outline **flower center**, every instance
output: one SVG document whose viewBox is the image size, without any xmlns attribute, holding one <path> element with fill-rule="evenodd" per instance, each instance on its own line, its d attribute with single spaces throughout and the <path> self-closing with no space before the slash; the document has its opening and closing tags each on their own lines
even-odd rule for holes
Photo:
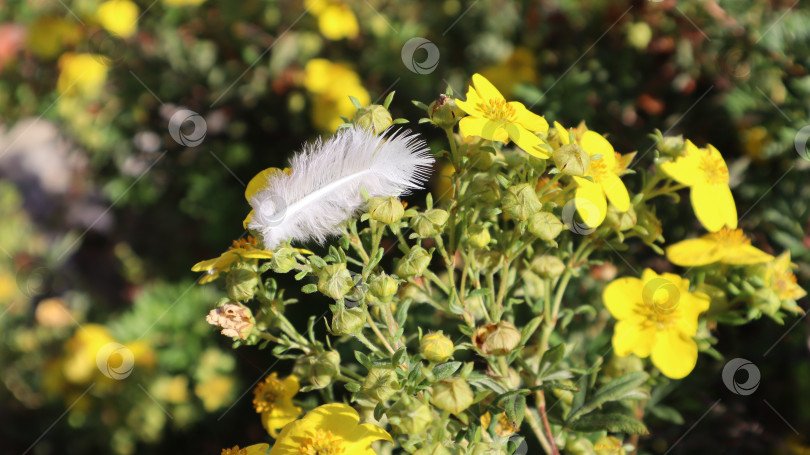
<svg viewBox="0 0 810 455">
<path fill-rule="evenodd" d="M 648 323 L 653 324 L 661 328 L 668 326 L 676 319 L 676 312 L 680 299 L 680 291 L 675 284 L 663 278 L 657 278 L 648 282 L 644 287 L 642 291 L 642 304 L 638 305 L 637 312 L 645 317 Z"/>
<path fill-rule="evenodd" d="M 304 440 L 299 448 L 299 452 L 303 455 L 338 455 L 345 453 L 345 447 L 342 438 L 336 436 L 329 430 L 318 429 L 313 436 Z"/>
<path fill-rule="evenodd" d="M 750 240 L 745 235 L 741 229 L 731 229 L 724 227 L 719 231 L 709 235 L 715 242 L 720 243 L 727 247 L 735 247 L 750 244 Z"/>
<path fill-rule="evenodd" d="M 728 170 L 722 157 L 713 156 L 707 152 L 702 157 L 699 167 L 704 174 L 707 182 L 715 185 L 720 184 L 724 185 L 728 183 L 729 177 Z"/>
<path fill-rule="evenodd" d="M 592 177 L 596 183 L 602 181 L 608 172 L 608 168 L 606 162 L 602 159 L 597 159 L 599 160 L 591 161 L 588 170 L 588 175 Z"/>
<path fill-rule="evenodd" d="M 269 376 L 254 389 L 254 396 L 253 403 L 257 413 L 261 413 L 272 410 L 280 399 L 284 396 L 285 388 L 284 384 L 278 380 L 275 373 L 274 373 Z"/>
<path fill-rule="evenodd" d="M 516 114 L 515 108 L 502 99 L 491 99 L 486 103 L 479 103 L 479 108 L 485 113 L 485 117 L 491 120 L 509 122 L 514 121 Z"/>
<path fill-rule="evenodd" d="M 246 455 L 248 450 L 244 449 L 240 449 L 238 445 L 237 445 L 232 448 L 228 449 L 229 448 L 223 449 L 222 450 L 221 455 Z"/>
<path fill-rule="evenodd" d="M 237 240 L 234 240 L 232 245 L 228 250 L 239 249 L 252 249 L 257 246 L 257 239 L 250 235 L 245 238 L 241 238 Z"/>
</svg>

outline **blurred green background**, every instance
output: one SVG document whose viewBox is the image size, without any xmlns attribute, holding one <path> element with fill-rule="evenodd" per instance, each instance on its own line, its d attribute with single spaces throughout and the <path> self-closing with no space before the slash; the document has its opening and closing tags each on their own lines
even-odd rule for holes
<svg viewBox="0 0 810 455">
<path fill-rule="evenodd" d="M 0 8 L 0 353 L 0 453 L 219 453 L 220 448 L 267 439 L 250 402 L 252 386 L 274 363 L 269 353 L 247 348 L 234 349 L 203 320 L 222 293 L 215 285 L 197 286 L 190 265 L 219 254 L 244 233 L 241 222 L 249 209 L 243 195 L 245 182 L 267 166 L 280 166 L 303 142 L 334 131 L 354 111 L 349 94 L 364 104 L 380 103 L 390 91 L 397 91 L 390 111 L 441 148 L 441 133 L 415 122 L 423 115 L 410 101 L 430 102 L 449 86 L 461 96 L 472 73 L 481 72 L 509 97 L 551 120 L 572 126 L 581 121 L 607 136 L 620 153 L 638 151 L 636 166 L 651 165 L 654 129 L 715 145 L 728 161 L 741 225 L 761 248 L 771 253 L 790 249 L 800 283 L 807 289 L 810 275 L 810 153 L 807 148 L 810 126 L 810 4 L 797 0 L 521 1 L 248 0 L 233 2 L 221 0 L 11 0 Z M 722 360 L 702 355 L 694 372 L 660 400 L 683 414 L 646 417 L 652 435 L 640 438 L 640 453 L 810 453 L 810 362 L 807 319 L 798 317 L 781 326 L 764 319 L 742 327 L 722 327 L 717 348 L 728 358 L 749 358 L 763 374 L 756 394 L 738 397 L 721 381 Z M 97 365 L 96 351 L 108 342 L 120 343 L 135 355 L 125 378 L 108 378 Z M 665 237 L 672 242 L 699 230 L 687 202 L 676 211 L 661 206 Z M 647 266 L 662 260 L 641 245 L 630 244 L 632 256 Z M 620 274 L 630 270 L 614 256 Z"/>
</svg>

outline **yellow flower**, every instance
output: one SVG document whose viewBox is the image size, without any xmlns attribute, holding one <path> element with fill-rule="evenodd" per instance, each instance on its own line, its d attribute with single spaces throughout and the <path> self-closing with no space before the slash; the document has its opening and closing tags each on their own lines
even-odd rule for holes
<svg viewBox="0 0 810 455">
<path fill-rule="evenodd" d="M 231 448 L 222 449 L 221 455 L 262 455 L 266 454 L 269 447 L 269 444 L 257 444 L 240 449 L 238 445 Z"/>
<path fill-rule="evenodd" d="M 358 36 L 359 29 L 356 17 L 349 6 L 344 1 L 328 0 L 307 0 L 305 3 L 305 8 L 318 18 L 318 25 L 321 32 L 327 39 L 335 41 L 345 38 L 352 39 Z"/>
<path fill-rule="evenodd" d="M 261 414 L 262 424 L 271 436 L 275 437 L 277 429 L 283 428 L 287 424 L 296 420 L 301 413 L 301 408 L 293 405 L 292 397 L 296 395 L 300 389 L 298 378 L 292 374 L 283 380 L 279 380 L 276 373 L 271 373 L 265 380 L 258 384 L 254 390 L 253 404 L 256 412 Z"/>
<path fill-rule="evenodd" d="M 81 38 L 82 32 L 80 25 L 75 20 L 56 17 L 46 16 L 36 19 L 27 30 L 27 44 L 29 49 L 36 55 L 43 58 L 51 58 L 55 57 L 60 53 L 64 46 L 71 46 L 77 44 Z"/>
<path fill-rule="evenodd" d="M 223 375 L 216 375 L 205 381 L 196 385 L 194 391 L 197 396 L 201 399 L 204 408 L 207 412 L 211 412 L 223 406 L 230 401 L 233 392 L 234 380 L 232 377 Z"/>
<path fill-rule="evenodd" d="M 325 59 L 312 59 L 305 65 L 303 86 L 313 95 L 313 104 L 311 114 L 314 127 L 324 131 L 335 131 L 344 122 L 340 117 L 352 118 L 356 112 L 356 108 L 352 103 L 349 96 L 354 96 L 362 106 L 369 105 L 371 101 L 370 96 L 361 83 L 360 77 L 346 65 L 329 61 Z"/>
<path fill-rule="evenodd" d="M 371 443 L 377 440 L 393 441 L 391 437 L 385 430 L 375 425 L 369 424 L 359 424 L 359 415 L 352 407 L 341 403 L 332 403 L 317 407 L 308 413 L 301 419 L 289 424 L 283 428 L 275 444 L 271 450 L 270 455 L 315 455 L 330 454 L 353 455 L 375 455 L 374 450 L 370 447 Z"/>
<path fill-rule="evenodd" d="M 57 88 L 60 94 L 69 96 L 76 95 L 93 98 L 100 94 L 102 87 L 106 81 L 108 68 L 106 65 L 101 62 L 102 57 L 95 55 L 83 53 L 84 54 L 66 53 L 59 58 L 58 65 L 60 69 L 60 73 L 57 82 Z"/>
<path fill-rule="evenodd" d="M 283 170 L 274 167 L 270 167 L 260 172 L 249 181 L 246 187 L 245 194 L 245 200 L 249 203 L 253 196 L 264 188 L 270 179 L 275 177 L 276 175 L 285 174 L 289 175 L 291 171 L 290 167 Z M 243 228 L 247 229 L 247 225 L 251 222 L 254 212 L 252 209 L 243 221 Z"/>
<path fill-rule="evenodd" d="M 750 245 L 750 241 L 740 229 L 734 229 L 722 228 L 719 232 L 709 233 L 697 239 L 687 239 L 670 246 L 666 250 L 667 259 L 674 264 L 681 266 L 701 266 L 719 262 L 734 265 L 748 265 L 767 262 L 775 258 L 770 255 Z"/>
<path fill-rule="evenodd" d="M 699 149 L 691 141 L 686 140 L 685 155 L 674 160 L 662 163 L 660 168 L 678 182 L 689 187 L 691 203 L 696 216 L 706 229 L 711 232 L 716 232 L 725 226 L 735 230 L 737 226 L 737 213 L 735 203 L 728 185 L 729 181 L 729 174 L 727 166 L 721 154 L 716 148 L 709 144 L 706 149 Z"/>
<path fill-rule="evenodd" d="M 517 47 L 507 59 L 499 64 L 487 67 L 481 71 L 481 75 L 490 81 L 497 87 L 501 87 L 502 94 L 506 97 L 510 97 L 514 86 L 523 83 L 533 84 L 537 82 L 538 76 L 535 70 L 537 66 L 536 59 L 533 51 L 524 47 Z"/>
<path fill-rule="evenodd" d="M 548 129 L 548 124 L 544 118 L 531 112 L 521 102 L 507 102 L 501 93 L 484 77 L 479 74 L 474 74 L 466 96 L 466 101 L 456 100 L 456 105 L 469 115 L 461 119 L 459 126 L 461 137 L 478 136 L 488 140 L 507 143 L 511 140 L 517 144 L 520 148 L 530 154 L 540 158 L 547 159 L 550 155 L 543 147 L 546 143 L 534 133 L 546 133 Z"/>
<path fill-rule="evenodd" d="M 514 434 L 517 429 L 507 416 L 505 412 L 504 412 L 497 415 L 497 421 L 494 430 L 498 437 L 504 438 Z M 489 428 L 492 418 L 490 413 L 488 411 L 480 417 L 481 425 L 485 430 Z"/>
<path fill-rule="evenodd" d="M 765 275 L 765 280 L 776 293 L 779 299 L 783 301 L 795 301 L 805 296 L 806 292 L 802 287 L 797 284 L 797 279 L 792 270 L 797 266 L 791 263 L 790 252 L 786 250 L 773 261 L 768 263 Z"/>
<path fill-rule="evenodd" d="M 611 343 L 618 356 L 633 354 L 643 358 L 651 356 L 653 364 L 666 376 L 675 379 L 683 378 L 693 370 L 697 360 L 698 348 L 693 338 L 697 330 L 699 314 L 708 310 L 710 298 L 703 293 L 689 293 L 689 281 L 677 275 L 667 273 L 660 275 L 649 269 L 644 269 L 641 279 L 630 277 L 613 280 L 605 289 L 603 299 L 608 311 L 618 320 Z"/>
<path fill-rule="evenodd" d="M 110 0 L 101 4 L 96 11 L 96 18 L 101 26 L 108 31 L 122 37 L 128 37 L 134 34 L 137 28 L 137 22 L 139 14 L 139 9 L 137 5 L 127 0 Z"/>
<path fill-rule="evenodd" d="M 191 270 L 195 272 L 206 272 L 209 273 L 198 282 L 201 284 L 208 283 L 218 278 L 220 273 L 228 270 L 233 263 L 239 260 L 252 259 L 271 259 L 273 256 L 273 252 L 264 250 L 257 247 L 257 241 L 253 236 L 249 236 L 245 239 L 234 240 L 232 245 L 226 252 L 222 253 L 219 257 L 199 262 L 193 266 Z"/>
<path fill-rule="evenodd" d="M 85 324 L 65 343 L 66 355 L 63 365 L 63 376 L 72 384 L 87 384 L 100 373 L 96 358 L 99 351 L 105 344 L 116 342 L 107 328 L 97 324 Z"/>
<path fill-rule="evenodd" d="M 578 135 L 577 143 L 591 156 L 590 164 L 584 176 L 593 178 L 593 182 L 583 177 L 573 177 L 577 184 L 575 199 L 592 203 L 590 204 L 577 201 L 576 208 L 583 220 L 590 228 L 594 228 L 602 224 L 607 214 L 607 201 L 609 200 L 614 207 L 622 213 L 630 209 L 630 198 L 627 190 L 620 178 L 626 171 L 626 167 L 632 159 L 633 154 L 622 155 L 616 152 L 608 141 L 604 137 L 593 131 L 585 130 Z M 563 146 L 570 143 L 570 133 L 559 123 L 555 121 L 555 127 L 558 139 Z M 593 159 L 597 155 L 601 155 L 600 159 Z M 597 213 L 593 213 L 593 208 L 597 208 Z"/>
</svg>

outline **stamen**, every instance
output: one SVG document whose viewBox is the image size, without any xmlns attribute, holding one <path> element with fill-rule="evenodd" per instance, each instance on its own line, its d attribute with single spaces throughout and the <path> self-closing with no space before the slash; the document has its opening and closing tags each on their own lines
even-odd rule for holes
<svg viewBox="0 0 810 455">
<path fill-rule="evenodd" d="M 304 440 L 299 448 L 300 455 L 339 455 L 344 453 L 346 448 L 343 444 L 342 438 L 336 436 L 329 430 L 318 429 L 316 433 L 311 437 Z"/>
</svg>

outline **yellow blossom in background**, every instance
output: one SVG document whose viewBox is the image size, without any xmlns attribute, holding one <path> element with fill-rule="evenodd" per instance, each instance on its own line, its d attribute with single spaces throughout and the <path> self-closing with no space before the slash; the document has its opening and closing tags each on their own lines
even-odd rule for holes
<svg viewBox="0 0 810 455">
<path fill-rule="evenodd" d="M 703 226 L 710 232 L 716 232 L 725 227 L 733 229 L 737 228 L 737 215 L 736 206 L 729 187 L 729 174 L 727 166 L 720 152 L 710 144 L 704 149 L 699 148 L 687 139 L 684 155 L 672 161 L 668 161 L 661 164 L 661 169 L 678 182 L 690 188 L 690 199 L 696 216 Z"/>
<path fill-rule="evenodd" d="M 577 184 L 575 199 L 587 201 L 592 204 L 577 203 L 577 211 L 590 228 L 594 228 L 602 224 L 607 214 L 607 200 L 620 212 L 626 212 L 630 207 L 630 200 L 628 192 L 620 177 L 624 174 L 633 154 L 622 155 L 616 152 L 608 140 L 594 131 L 584 130 L 578 137 L 578 143 L 592 159 L 584 176 L 593 178 L 593 182 L 583 177 L 573 177 Z M 570 144 L 570 134 L 560 123 L 555 122 L 555 127 L 558 139 L 562 145 Z M 598 216 L 594 217 L 593 208 L 598 209 Z M 598 159 L 593 158 L 598 155 L 602 156 Z"/>
<path fill-rule="evenodd" d="M 479 73 L 485 78 L 491 82 L 494 86 L 499 87 L 504 97 L 511 97 L 514 86 L 522 83 L 529 84 L 536 84 L 539 78 L 535 70 L 537 64 L 534 52 L 527 48 L 518 46 L 506 60 L 498 64 L 486 67 Z"/>
<path fill-rule="evenodd" d="M 285 174 L 289 175 L 291 172 L 291 168 L 286 168 L 282 170 L 278 168 L 272 167 L 260 172 L 249 181 L 246 187 L 245 194 L 245 200 L 249 203 L 253 196 L 264 188 L 268 181 L 269 180 L 278 174 Z M 247 225 L 251 222 L 254 211 L 252 209 L 243 221 L 243 228 L 247 229 Z"/>
<path fill-rule="evenodd" d="M 348 96 L 353 96 L 364 106 L 370 104 L 371 99 L 369 94 L 362 85 L 359 75 L 346 65 L 339 63 L 334 63 L 325 59 L 312 59 L 305 65 L 303 85 L 313 96 L 313 104 L 311 114 L 314 127 L 324 131 L 335 131 L 344 122 L 340 117 L 352 118 L 357 110 Z"/>
<path fill-rule="evenodd" d="M 703 293 L 689 293 L 689 281 L 677 275 L 667 273 L 660 275 L 649 269 L 644 269 L 641 279 L 628 277 L 615 280 L 608 285 L 603 294 L 605 306 L 617 321 L 611 343 L 618 356 L 636 355 L 642 358 L 651 356 L 653 364 L 666 376 L 675 379 L 683 378 L 693 370 L 697 360 L 698 348 L 693 338 L 697 332 L 699 314 L 708 310 L 710 299 Z"/>
<path fill-rule="evenodd" d="M 66 53 L 59 58 L 58 64 L 60 72 L 57 82 L 57 88 L 61 95 L 70 96 L 80 96 L 88 98 L 95 98 L 100 94 L 107 77 L 108 67 L 101 62 L 102 58 L 96 55 L 83 53 L 84 54 Z"/>
<path fill-rule="evenodd" d="M 105 345 L 115 341 L 108 329 L 102 325 L 94 324 L 86 324 L 77 329 L 76 333 L 65 343 L 66 355 L 64 359 L 62 372 L 66 380 L 74 384 L 85 384 L 90 382 L 99 372 L 96 359 L 99 350 Z"/>
<path fill-rule="evenodd" d="M 103 28 L 112 33 L 126 38 L 133 35 L 137 29 L 137 22 L 139 14 L 139 9 L 137 5 L 127 0 L 111 0 L 100 4 L 96 12 L 96 19 Z"/>
<path fill-rule="evenodd" d="M 773 289 L 780 300 L 785 301 L 795 301 L 805 296 L 806 292 L 802 287 L 797 284 L 797 279 L 795 275 L 792 271 L 797 266 L 791 263 L 790 251 L 785 251 L 771 262 L 767 264 L 767 268 L 765 274 L 765 282 Z"/>
<path fill-rule="evenodd" d="M 163 0 L 163 3 L 170 6 L 194 6 L 202 4 L 206 0 Z"/>
<path fill-rule="evenodd" d="M 700 238 L 684 240 L 666 248 L 666 255 L 669 261 L 680 266 L 701 266 L 719 262 L 732 265 L 748 265 L 767 262 L 775 258 L 751 245 L 750 241 L 745 235 L 742 230 L 723 228 L 719 232 L 706 234 Z"/>
<path fill-rule="evenodd" d="M 211 412 L 222 407 L 231 400 L 234 388 L 234 380 L 232 376 L 215 375 L 201 383 L 197 384 L 194 389 L 194 393 L 202 401 L 203 407 L 207 412 Z"/>
<path fill-rule="evenodd" d="M 384 430 L 376 425 L 368 424 L 359 424 L 359 415 L 352 407 L 341 403 L 332 403 L 317 407 L 308 413 L 301 419 L 291 423 L 283 428 L 276 442 L 270 451 L 270 455 L 311 455 L 330 454 L 353 455 L 376 455 L 371 447 L 371 443 L 378 440 L 392 441 L 391 436 Z"/>
<path fill-rule="evenodd" d="M 240 449 L 238 445 L 231 448 L 222 449 L 221 455 L 262 455 L 266 454 L 269 447 L 269 444 L 256 444 Z"/>
<path fill-rule="evenodd" d="M 261 422 L 270 435 L 275 437 L 277 429 L 283 428 L 287 424 L 296 420 L 301 413 L 301 408 L 293 405 L 292 398 L 298 393 L 300 386 L 297 376 L 291 375 L 283 380 L 279 380 L 276 373 L 272 373 L 261 382 L 253 390 L 254 395 L 253 404 L 256 412 L 261 414 Z"/>
<path fill-rule="evenodd" d="M 351 39 L 358 37 L 359 28 L 356 16 L 346 2 L 335 0 L 306 0 L 304 5 L 307 10 L 318 18 L 318 23 L 319 29 L 325 38 L 335 41 L 346 38 Z"/>
<path fill-rule="evenodd" d="M 76 44 L 80 41 L 82 34 L 81 26 L 74 20 L 58 17 L 44 16 L 38 18 L 29 26 L 26 34 L 27 46 L 36 56 L 43 58 L 54 58 L 67 46 L 71 46 Z"/>
<path fill-rule="evenodd" d="M 466 101 L 456 100 L 456 105 L 469 115 L 460 120 L 459 129 L 461 137 L 478 136 L 488 140 L 507 143 L 511 140 L 517 144 L 521 149 L 534 156 L 545 159 L 551 155 L 543 148 L 544 142 L 534 133 L 546 133 L 548 129 L 548 124 L 544 118 L 531 112 L 520 102 L 507 102 L 504 97 L 486 78 L 479 74 L 474 74 L 466 96 Z"/>
</svg>

